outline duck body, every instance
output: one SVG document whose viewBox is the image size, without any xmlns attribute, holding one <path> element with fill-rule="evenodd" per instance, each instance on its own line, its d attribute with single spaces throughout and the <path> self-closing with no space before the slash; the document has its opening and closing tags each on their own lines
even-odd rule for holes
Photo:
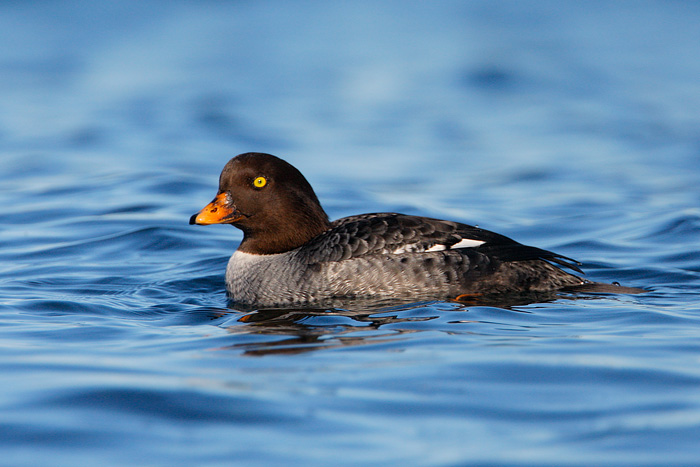
<svg viewBox="0 0 700 467">
<path fill-rule="evenodd" d="M 377 213 L 344 218 L 333 222 L 330 229 L 297 248 L 287 252 L 265 255 L 236 251 L 229 261 L 226 272 L 227 289 L 233 299 L 240 302 L 273 305 L 311 303 L 330 298 L 380 297 L 385 298 L 454 298 L 460 295 L 548 291 L 581 285 L 587 282 L 554 266 L 541 258 L 560 259 L 553 254 L 510 241 L 498 246 L 476 238 L 488 239 L 497 234 L 463 224 L 395 213 Z"/>
<path fill-rule="evenodd" d="M 549 251 L 524 245 L 497 233 L 457 222 L 393 213 L 365 214 L 329 221 L 310 185 L 297 169 L 275 156 L 259 153 L 246 153 L 231 159 L 222 172 L 217 197 L 189 220 L 191 224 L 229 223 L 243 230 L 244 237 L 239 248 L 230 259 L 226 271 L 226 286 L 232 301 L 260 307 L 300 305 L 341 298 L 455 298 L 461 295 L 544 292 L 575 288 L 595 284 L 562 270 L 559 265 L 581 272 L 573 260 Z"/>
</svg>

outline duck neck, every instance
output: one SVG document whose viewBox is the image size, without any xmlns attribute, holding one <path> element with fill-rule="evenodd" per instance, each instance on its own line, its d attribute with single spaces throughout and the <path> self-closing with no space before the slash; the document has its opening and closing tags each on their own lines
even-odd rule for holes
<svg viewBox="0 0 700 467">
<path fill-rule="evenodd" d="M 236 225 L 244 232 L 244 237 L 239 248 L 242 252 L 254 254 L 275 254 L 290 251 L 303 245 L 330 228 L 330 222 L 325 212 L 319 206 L 320 212 L 315 213 L 296 211 L 286 218 L 281 219 L 272 217 L 264 220 L 257 219 L 262 222 L 247 222 L 243 225 Z M 249 217 L 248 221 L 254 220 Z"/>
</svg>

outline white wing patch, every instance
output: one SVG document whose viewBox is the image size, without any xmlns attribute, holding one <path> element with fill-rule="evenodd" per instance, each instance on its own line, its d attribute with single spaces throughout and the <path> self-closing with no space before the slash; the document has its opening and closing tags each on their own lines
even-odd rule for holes
<svg viewBox="0 0 700 467">
<path fill-rule="evenodd" d="M 416 245 L 412 244 L 408 244 L 408 245 L 401 246 L 396 249 L 391 253 L 394 254 L 400 254 L 413 252 L 417 252 L 420 250 L 419 249 Z"/>
<path fill-rule="evenodd" d="M 487 242 L 484 241 L 476 240 L 472 239 L 463 239 L 450 247 L 450 249 L 468 248 L 472 248 L 477 247 Z M 413 252 L 419 252 L 421 251 L 417 245 L 413 244 L 408 244 L 410 245 L 405 245 L 398 248 L 391 253 L 395 254 L 399 254 Z M 423 251 L 428 252 L 434 252 L 443 251 L 448 249 L 446 245 L 442 244 L 436 244 Z"/>
<path fill-rule="evenodd" d="M 466 248 L 470 248 L 477 247 L 487 242 L 484 241 L 476 240 L 472 239 L 462 239 L 461 241 L 451 246 L 451 249 Z M 433 251 L 432 247 L 427 251 Z M 439 250 L 434 250 L 435 252 Z M 439 245 L 434 245 L 437 246 Z"/>
</svg>

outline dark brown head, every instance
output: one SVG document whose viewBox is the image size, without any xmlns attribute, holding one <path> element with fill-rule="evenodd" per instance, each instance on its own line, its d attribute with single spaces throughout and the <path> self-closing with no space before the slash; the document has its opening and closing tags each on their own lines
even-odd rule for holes
<svg viewBox="0 0 700 467">
<path fill-rule="evenodd" d="M 291 250 L 305 243 L 329 228 L 330 224 L 328 218 L 309 183 L 297 169 L 283 160 L 272 155 L 260 153 L 245 153 L 235 157 L 226 164 L 220 176 L 218 193 L 214 200 L 198 213 L 191 217 L 190 224 L 205 225 L 219 223 L 229 223 L 244 231 L 244 238 L 239 250 L 256 254 L 272 254 Z"/>
</svg>

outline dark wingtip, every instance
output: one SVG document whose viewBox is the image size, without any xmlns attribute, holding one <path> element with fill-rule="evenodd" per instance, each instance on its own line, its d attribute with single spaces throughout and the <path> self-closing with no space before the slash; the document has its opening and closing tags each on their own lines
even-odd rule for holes
<svg viewBox="0 0 700 467">
<path fill-rule="evenodd" d="M 580 267 L 582 263 L 568 257 L 562 255 L 558 255 L 554 254 L 553 256 L 548 257 L 544 257 L 544 259 L 555 263 L 564 267 L 566 267 L 576 272 L 581 274 L 585 274 Z"/>
</svg>

